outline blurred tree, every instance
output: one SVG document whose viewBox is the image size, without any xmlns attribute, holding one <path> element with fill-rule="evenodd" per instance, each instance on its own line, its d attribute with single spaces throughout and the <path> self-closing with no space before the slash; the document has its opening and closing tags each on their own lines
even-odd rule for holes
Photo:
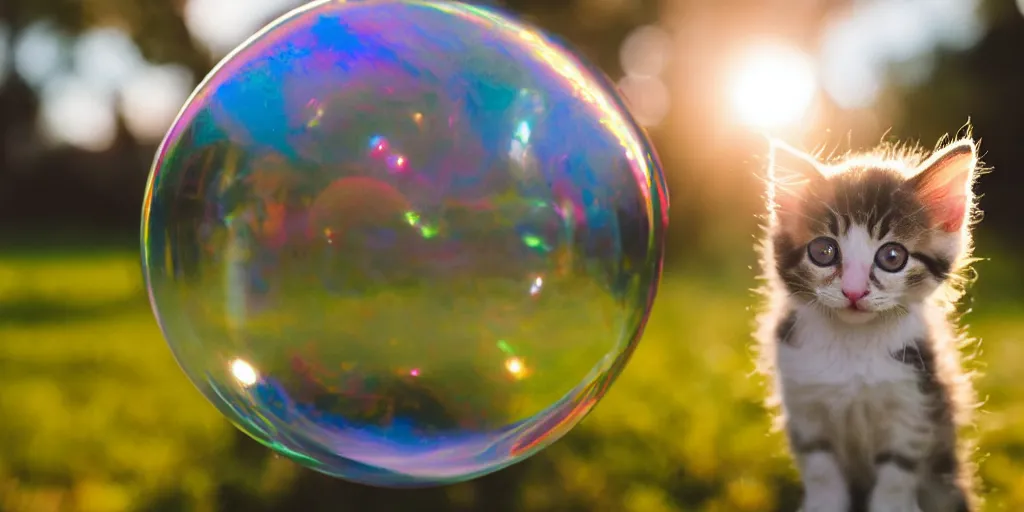
<svg viewBox="0 0 1024 512">
<path fill-rule="evenodd" d="M 76 34 L 94 26 L 114 26 L 123 29 L 133 37 L 145 56 L 150 60 L 157 63 L 172 62 L 185 65 L 197 76 L 204 76 L 211 64 L 207 55 L 195 42 L 186 28 L 182 14 L 183 0 L 163 0 L 141 3 L 124 0 L 6 0 L 0 8 L 0 16 L 7 21 L 15 38 L 20 31 L 37 21 L 51 22 L 71 34 Z"/>
<path fill-rule="evenodd" d="M 1020 122 L 1024 117 L 1024 64 L 1019 50 L 1024 47 L 1024 13 L 1011 1 L 988 0 L 982 4 L 989 30 L 978 44 L 965 51 L 947 51 L 937 55 L 933 78 L 922 85 L 900 89 L 902 115 L 898 118 L 893 136 L 920 140 L 928 148 L 943 135 L 958 135 L 954 132 L 970 120 L 975 136 L 980 137 L 983 163 L 995 170 L 979 179 L 979 191 L 988 192 L 980 201 L 986 216 L 981 228 L 987 233 L 1019 233 L 1020 206 L 1015 194 L 991 192 L 1017 190 L 1023 185 L 1021 174 L 1016 169 L 1024 159 L 1024 145 L 1020 144 L 1022 133 Z M 1020 237 L 1003 236 L 998 244 L 1020 246 L 1024 241 Z"/>
<path fill-rule="evenodd" d="M 64 231 L 101 230 L 129 233 L 135 228 L 146 172 L 156 146 L 135 140 L 121 123 L 114 148 L 95 154 L 71 148 L 49 149 L 36 130 L 39 110 L 36 94 L 15 72 L 0 88 L 0 174 L 0 225 L 9 230 L 37 232 L 58 228 Z M 155 64 L 174 63 L 186 66 L 196 78 L 204 77 L 214 63 L 213 57 L 193 39 L 184 23 L 184 0 L 162 0 L 140 3 L 130 0 L 5 0 L 0 6 L 0 21 L 9 27 L 12 41 L 36 21 L 47 21 L 71 36 L 97 26 L 116 26 L 131 35 L 147 60 Z M 617 69 L 618 45 L 632 27 L 656 19 L 658 1 L 614 2 L 591 0 L 552 2 L 537 0 L 511 0 L 497 3 L 554 32 L 606 69 Z M 14 52 L 13 44 L 6 51 Z"/>
</svg>

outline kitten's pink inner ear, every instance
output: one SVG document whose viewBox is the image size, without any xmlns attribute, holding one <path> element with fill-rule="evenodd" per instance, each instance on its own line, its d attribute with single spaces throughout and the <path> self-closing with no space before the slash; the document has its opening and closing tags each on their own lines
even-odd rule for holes
<svg viewBox="0 0 1024 512">
<path fill-rule="evenodd" d="M 961 229 L 965 222 L 969 205 L 970 187 L 977 162 L 974 145 L 968 141 L 955 144 L 939 152 L 923 164 L 922 169 L 911 181 L 919 198 L 927 210 L 932 225 L 947 232 L 955 232 Z"/>
</svg>

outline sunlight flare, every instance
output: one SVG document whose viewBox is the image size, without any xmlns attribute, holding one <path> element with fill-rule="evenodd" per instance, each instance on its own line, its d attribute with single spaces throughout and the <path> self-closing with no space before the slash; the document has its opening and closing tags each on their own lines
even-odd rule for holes
<svg viewBox="0 0 1024 512">
<path fill-rule="evenodd" d="M 812 58 L 797 48 L 780 44 L 762 44 L 747 51 L 735 69 L 730 90 L 732 107 L 743 124 L 760 129 L 775 129 L 796 124 L 804 118 L 810 109 L 817 87 L 817 83 Z"/>
</svg>

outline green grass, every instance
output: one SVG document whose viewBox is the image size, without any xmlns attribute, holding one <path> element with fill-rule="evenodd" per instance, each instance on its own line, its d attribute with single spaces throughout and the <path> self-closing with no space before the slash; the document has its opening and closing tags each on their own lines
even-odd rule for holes
<svg viewBox="0 0 1024 512">
<path fill-rule="evenodd" d="M 225 488 L 239 490 L 265 504 L 284 499 L 310 474 L 260 448 L 239 450 L 238 434 L 189 383 L 172 358 L 149 311 L 135 254 L 95 251 L 90 253 L 57 255 L 21 252 L 0 261 L 0 512 L 159 510 L 223 510 Z M 566 438 L 527 462 L 487 479 L 510 488 L 518 511 L 793 511 L 800 491 L 780 436 L 770 432 L 768 420 L 760 405 L 762 386 L 752 375 L 749 330 L 752 280 L 746 271 L 731 275 L 668 274 L 645 337 L 625 373 L 591 415 Z M 979 424 L 983 473 L 990 510 L 1024 510 L 1024 389 L 1019 378 L 1024 370 L 1024 311 L 1018 280 L 1008 266 L 984 263 L 969 319 L 973 334 L 985 340 L 978 362 L 985 374 L 978 383 L 987 403 Z M 450 510 L 491 510 L 485 488 L 473 483 L 443 489 Z"/>
</svg>

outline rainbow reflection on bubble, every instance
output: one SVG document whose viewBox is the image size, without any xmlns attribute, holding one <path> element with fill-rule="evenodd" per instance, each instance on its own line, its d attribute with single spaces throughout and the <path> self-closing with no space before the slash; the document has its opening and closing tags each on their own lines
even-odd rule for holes
<svg viewBox="0 0 1024 512">
<path fill-rule="evenodd" d="M 202 393 L 241 430 L 276 451 L 318 471 L 357 482 L 383 486 L 428 486 L 462 481 L 501 469 L 558 440 L 590 411 L 620 373 L 639 340 L 658 286 L 668 202 L 663 178 L 651 146 L 605 78 L 535 30 L 487 9 L 461 4 L 411 0 L 357 2 L 316 1 L 274 22 L 225 59 L 196 90 L 169 132 L 155 160 L 146 193 L 142 224 L 144 270 L 154 311 L 177 361 Z"/>
</svg>

